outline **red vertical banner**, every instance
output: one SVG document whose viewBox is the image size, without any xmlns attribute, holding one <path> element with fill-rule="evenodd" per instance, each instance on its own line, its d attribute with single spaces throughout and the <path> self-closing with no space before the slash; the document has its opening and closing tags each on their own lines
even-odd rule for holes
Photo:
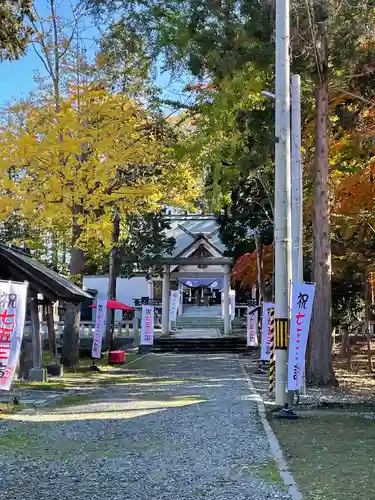
<svg viewBox="0 0 375 500">
<path fill-rule="evenodd" d="M 26 306 L 28 283 L 20 283 L 5 281 L 0 281 L 0 390 L 9 391 L 13 380 L 19 357 L 23 334 L 26 310 Z"/>
</svg>

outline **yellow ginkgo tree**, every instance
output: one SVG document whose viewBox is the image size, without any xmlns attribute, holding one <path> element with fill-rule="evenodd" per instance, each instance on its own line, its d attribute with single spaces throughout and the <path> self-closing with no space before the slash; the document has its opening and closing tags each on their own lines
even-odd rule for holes
<svg viewBox="0 0 375 500">
<path fill-rule="evenodd" d="M 113 212 L 127 214 L 142 211 L 149 211 L 160 206 L 161 202 L 172 203 L 176 200 L 181 204 L 194 194 L 195 178 L 189 166 L 177 165 L 172 161 L 167 135 L 162 123 L 154 121 L 140 104 L 123 95 L 114 95 L 92 86 L 73 90 L 70 97 L 62 101 L 58 114 L 54 105 L 14 107 L 10 109 L 0 131 L 0 188 L 2 194 L 0 200 L 0 217 L 6 218 L 14 210 L 27 220 L 44 227 L 58 225 L 60 234 L 65 234 L 70 248 L 70 275 L 80 284 L 85 264 L 85 252 L 89 243 L 94 239 L 102 241 L 106 248 L 110 249 Z M 80 316 L 79 307 L 71 304 L 67 307 L 63 360 L 66 365 L 75 366 L 78 361 L 78 333 Z"/>
</svg>

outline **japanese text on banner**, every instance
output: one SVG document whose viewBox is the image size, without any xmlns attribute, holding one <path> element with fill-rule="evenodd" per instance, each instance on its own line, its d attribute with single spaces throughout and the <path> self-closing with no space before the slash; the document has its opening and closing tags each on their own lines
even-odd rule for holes
<svg viewBox="0 0 375 500">
<path fill-rule="evenodd" d="M 253 307 L 248 307 L 247 310 L 247 346 L 253 347 L 257 347 L 258 345 L 257 329 L 258 325 L 258 310 Z"/>
<path fill-rule="evenodd" d="M 169 319 L 170 323 L 172 322 L 176 322 L 178 310 L 180 299 L 180 293 L 177 289 L 177 291 L 171 291 L 170 296 L 170 315 Z"/>
<path fill-rule="evenodd" d="M 27 283 L 0 282 L 0 390 L 10 390 L 11 385 L 15 372 L 18 361 L 23 334 L 25 315 L 26 311 Z"/>
<path fill-rule="evenodd" d="M 105 328 L 107 305 L 107 300 L 97 300 L 96 317 L 95 327 L 92 348 L 92 358 L 101 359 L 102 342 Z"/>
<path fill-rule="evenodd" d="M 230 290 L 229 293 L 229 312 L 231 320 L 233 321 L 235 317 L 235 298 L 236 300 L 235 294 L 235 290 Z"/>
<path fill-rule="evenodd" d="M 141 341 L 141 345 L 153 345 L 154 337 L 154 305 L 143 305 L 142 308 Z"/>
<path fill-rule="evenodd" d="M 302 284 L 292 284 L 292 310 L 290 332 L 288 362 L 288 390 L 299 390 L 302 384 L 302 377 L 304 368 L 307 345 L 310 324 L 315 291 L 315 284 L 302 283 Z"/>
</svg>

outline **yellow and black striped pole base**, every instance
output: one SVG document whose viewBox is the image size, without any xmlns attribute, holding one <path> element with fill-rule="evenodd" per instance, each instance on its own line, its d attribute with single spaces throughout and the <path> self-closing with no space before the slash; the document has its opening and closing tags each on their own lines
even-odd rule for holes
<svg viewBox="0 0 375 500">
<path fill-rule="evenodd" d="M 270 352 L 269 373 L 269 394 L 273 394 L 275 389 L 275 313 L 274 309 L 269 309 L 269 316 L 270 338 Z"/>
<path fill-rule="evenodd" d="M 288 348 L 289 324 L 289 320 L 287 319 L 276 318 L 275 323 L 275 331 L 276 335 L 275 344 L 276 349 L 280 349 L 285 350 Z"/>
</svg>

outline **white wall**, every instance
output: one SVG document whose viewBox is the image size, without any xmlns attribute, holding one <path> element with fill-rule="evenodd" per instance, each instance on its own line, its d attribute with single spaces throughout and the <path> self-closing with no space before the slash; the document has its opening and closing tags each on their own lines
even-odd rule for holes
<svg viewBox="0 0 375 500">
<path fill-rule="evenodd" d="M 134 307 L 133 299 L 144 297 L 148 296 L 148 287 L 145 277 L 133 277 L 129 279 L 123 278 L 117 278 L 116 299 L 130 306 Z M 84 276 L 83 281 L 83 286 L 86 288 L 98 290 L 98 298 L 107 298 L 108 282 L 108 276 Z M 122 318 L 122 311 L 115 311 L 115 321 L 120 321 Z"/>
</svg>

